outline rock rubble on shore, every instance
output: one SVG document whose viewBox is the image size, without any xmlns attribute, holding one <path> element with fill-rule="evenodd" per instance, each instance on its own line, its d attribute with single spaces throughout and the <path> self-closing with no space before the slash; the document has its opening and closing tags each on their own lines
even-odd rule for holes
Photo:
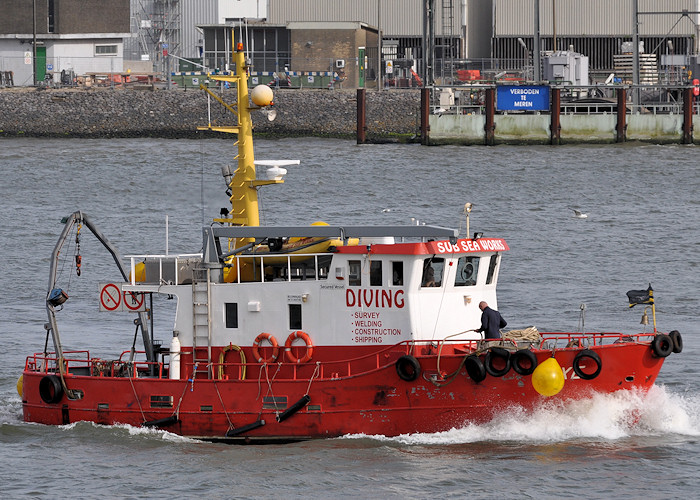
<svg viewBox="0 0 700 500">
<path fill-rule="evenodd" d="M 202 90 L 170 90 L 94 89 L 0 89 L 0 135 L 42 137 L 139 137 L 188 138 L 202 137 L 195 127 L 207 124 L 207 96 Z M 301 136 L 356 137 L 357 92 L 353 90 L 282 89 L 275 92 L 276 121 L 270 123 L 262 113 L 252 113 L 257 133 L 272 136 Z M 366 94 L 366 117 L 368 138 L 380 140 L 413 136 L 419 132 L 420 96 L 419 90 L 389 90 L 380 92 L 368 90 Z M 235 118 L 219 104 L 212 100 L 212 124 L 231 124 Z M 234 100 L 233 91 L 224 92 L 224 100 L 229 103 Z"/>
</svg>

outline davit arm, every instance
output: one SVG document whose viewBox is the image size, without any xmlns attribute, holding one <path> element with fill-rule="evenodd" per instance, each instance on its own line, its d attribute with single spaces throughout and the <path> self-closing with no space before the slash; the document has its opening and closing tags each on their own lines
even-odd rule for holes
<svg viewBox="0 0 700 500">
<path fill-rule="evenodd" d="M 50 273 L 46 304 L 49 323 L 46 329 L 50 329 L 58 364 L 59 371 L 62 379 L 65 372 L 65 365 L 63 352 L 55 314 L 55 306 L 49 303 L 48 299 L 51 293 L 56 287 L 56 282 L 60 252 L 72 229 L 77 224 L 84 224 L 112 256 L 121 274 L 124 281 L 128 281 L 128 275 L 122 263 L 122 259 L 119 252 L 92 222 L 89 217 L 80 211 L 76 211 L 62 220 L 65 226 L 53 250 L 50 266 Z M 139 318 L 147 360 L 151 362 L 156 361 L 150 336 L 146 312 L 139 312 Z"/>
</svg>

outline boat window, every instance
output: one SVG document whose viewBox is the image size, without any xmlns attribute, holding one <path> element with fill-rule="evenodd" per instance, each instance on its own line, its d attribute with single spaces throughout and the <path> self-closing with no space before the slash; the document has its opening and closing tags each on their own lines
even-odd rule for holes
<svg viewBox="0 0 700 500">
<path fill-rule="evenodd" d="M 370 266 L 370 286 L 382 286 L 382 261 L 371 261 Z"/>
<path fill-rule="evenodd" d="M 397 286 L 403 286 L 403 262 L 399 261 L 394 261 L 396 262 L 392 262 L 392 285 Z"/>
<path fill-rule="evenodd" d="M 317 279 L 322 280 L 327 280 L 332 256 L 317 256 Z"/>
<path fill-rule="evenodd" d="M 499 254 L 493 254 L 490 259 L 488 272 L 486 282 L 486 284 L 490 284 L 493 282 L 498 262 Z"/>
<path fill-rule="evenodd" d="M 350 260 L 348 263 L 348 282 L 350 286 L 361 286 L 361 262 L 358 260 Z"/>
<path fill-rule="evenodd" d="M 442 278 L 444 266 L 444 259 L 432 257 L 424 260 L 423 269 L 423 275 L 421 285 L 423 287 L 440 287 L 442 283 Z"/>
<path fill-rule="evenodd" d="M 458 259 L 456 276 L 454 286 L 472 286 L 476 285 L 479 261 L 479 257 L 471 256 L 465 256 Z"/>
<path fill-rule="evenodd" d="M 301 304 L 288 304 L 289 308 L 289 328 L 292 330 L 297 330 L 302 329 Z"/>
<path fill-rule="evenodd" d="M 225 303 L 225 324 L 226 328 L 238 328 L 238 314 L 237 303 Z"/>
</svg>

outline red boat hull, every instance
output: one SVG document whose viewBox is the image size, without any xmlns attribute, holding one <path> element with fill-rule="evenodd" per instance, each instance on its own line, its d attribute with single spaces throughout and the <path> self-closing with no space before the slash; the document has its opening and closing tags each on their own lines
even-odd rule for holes
<svg viewBox="0 0 700 500">
<path fill-rule="evenodd" d="M 592 347 L 601 359 L 601 372 L 591 380 L 580 379 L 573 371 L 573 361 L 580 348 L 556 350 L 555 356 L 565 375 L 564 389 L 552 398 L 545 398 L 534 390 L 530 375 L 520 375 L 512 370 L 500 377 L 488 375 L 479 383 L 469 378 L 463 362 L 466 356 L 454 350 L 447 355 L 428 349 L 415 356 L 421 367 L 421 375 L 410 382 L 398 376 L 395 363 L 401 352 L 393 351 L 383 354 L 385 362 L 355 375 L 345 376 L 341 373 L 319 374 L 315 360 L 304 366 L 276 365 L 249 365 L 247 380 L 198 378 L 186 380 L 148 377 L 113 377 L 66 374 L 66 388 L 82 392 L 82 398 L 70 400 L 64 393 L 57 402 L 47 403 L 42 398 L 40 384 L 45 377 L 57 377 L 38 370 L 26 369 L 23 375 L 23 408 L 25 421 L 54 425 L 83 421 L 105 424 L 151 425 L 180 435 L 209 440 L 288 441 L 356 434 L 395 436 L 403 434 L 439 432 L 487 421 L 508 407 L 533 408 L 548 399 L 562 401 L 628 389 L 646 390 L 653 385 L 665 359 L 654 355 L 649 343 L 630 342 Z M 552 355 L 551 350 L 535 351 L 539 364 Z M 278 416 L 298 402 L 301 408 L 278 421 Z M 302 399 L 307 393 L 309 398 L 308 404 Z"/>
</svg>

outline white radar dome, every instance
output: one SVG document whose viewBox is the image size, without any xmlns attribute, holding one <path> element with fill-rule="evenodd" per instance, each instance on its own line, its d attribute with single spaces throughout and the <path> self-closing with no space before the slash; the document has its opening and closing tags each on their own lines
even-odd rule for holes
<svg viewBox="0 0 700 500">
<path fill-rule="evenodd" d="M 265 106 L 270 105 L 273 100 L 273 93 L 271 89 L 266 85 L 259 85 L 254 87 L 251 93 L 251 98 L 253 103 L 258 106 Z"/>
</svg>

